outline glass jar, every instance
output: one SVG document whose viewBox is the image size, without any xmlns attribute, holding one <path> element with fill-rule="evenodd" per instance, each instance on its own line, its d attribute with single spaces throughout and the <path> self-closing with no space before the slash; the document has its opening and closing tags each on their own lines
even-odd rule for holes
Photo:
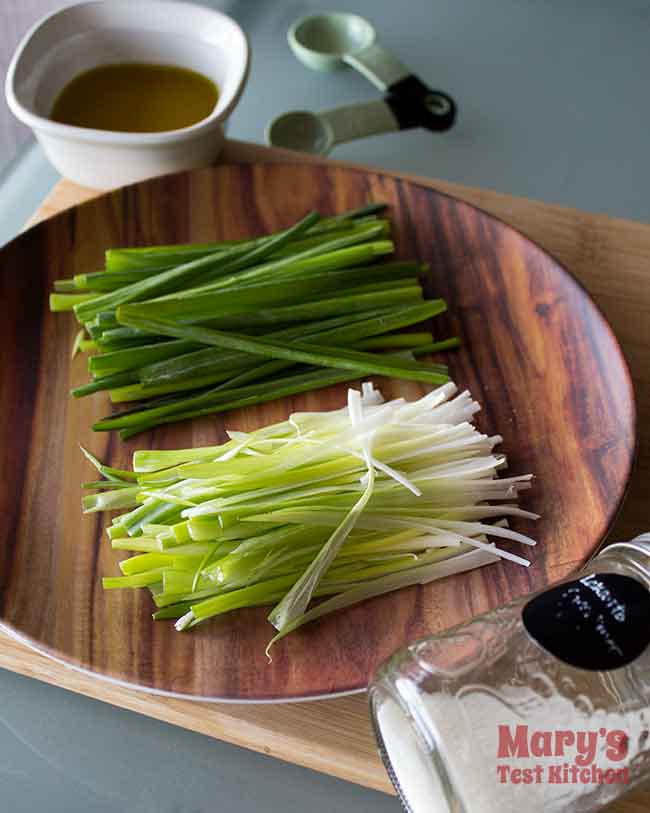
<svg viewBox="0 0 650 813">
<path fill-rule="evenodd" d="M 406 809 L 412 813 L 538 813 L 593 811 L 628 791 L 650 775 L 650 533 L 628 542 L 608 546 L 576 576 L 441 634 L 415 643 L 391 657 L 377 671 L 369 693 L 374 728 L 386 768 Z"/>
</svg>

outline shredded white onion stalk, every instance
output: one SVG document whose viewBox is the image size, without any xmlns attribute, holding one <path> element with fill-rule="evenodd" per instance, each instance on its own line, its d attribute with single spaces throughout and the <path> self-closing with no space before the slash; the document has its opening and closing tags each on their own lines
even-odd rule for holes
<svg viewBox="0 0 650 813">
<path fill-rule="evenodd" d="M 461 392 L 450 382 L 414 401 L 387 399 L 368 381 L 359 390 L 349 389 L 347 407 L 331 411 L 294 413 L 288 420 L 251 432 L 231 431 L 227 443 L 202 449 L 135 452 L 133 473 L 104 468 L 90 453 L 87 457 L 107 478 L 105 490 L 84 499 L 85 511 L 132 509 L 115 519 L 108 532 L 114 547 L 136 553 L 121 563 L 122 576 L 104 579 L 105 588 L 149 587 L 157 607 L 156 618 L 174 618 L 182 631 L 213 616 L 246 606 L 274 604 L 269 619 L 278 632 L 271 644 L 303 624 L 332 611 L 406 585 L 421 584 L 455 573 L 501 560 L 526 566 L 531 562 L 517 552 L 494 545 L 493 538 L 530 547 L 536 543 L 526 533 L 508 527 L 507 516 L 523 523 L 538 517 L 517 505 L 518 495 L 531 487 L 532 475 L 499 476 L 507 464 L 504 454 L 494 451 L 503 438 L 480 433 L 472 423 L 479 406 L 467 391 Z"/>
</svg>

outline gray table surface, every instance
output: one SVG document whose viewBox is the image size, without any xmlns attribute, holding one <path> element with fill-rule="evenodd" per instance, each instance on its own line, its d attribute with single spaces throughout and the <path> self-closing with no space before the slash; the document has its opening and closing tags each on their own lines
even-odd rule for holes
<svg viewBox="0 0 650 813">
<path fill-rule="evenodd" d="M 335 1 L 324 6 L 353 10 L 373 19 L 384 43 L 432 85 L 453 93 L 461 110 L 456 128 L 441 136 L 417 131 L 377 137 L 338 148 L 334 157 L 422 174 L 643 221 L 650 219 L 647 81 L 650 74 L 650 3 L 631 0 L 616 3 L 585 0 L 570 5 L 560 0 L 501 0 L 496 4 L 478 0 L 414 0 L 398 3 L 381 0 Z M 397 811 L 394 799 L 97 702 L 0 670 L 0 811 L 31 812 L 42 807 L 52 813 L 131 813 L 199 813 L 225 811 Z M 321 109 L 377 97 L 366 81 L 349 71 L 328 75 L 312 74 L 297 63 L 286 46 L 285 31 L 294 18 L 320 7 L 316 0 L 235 0 L 217 4 L 237 18 L 250 36 L 254 63 L 248 89 L 231 122 L 232 137 L 261 142 L 266 122 L 286 109 Z M 57 178 L 37 147 L 29 146 L 8 164 L 0 178 L 0 244 L 15 235 Z M 9 132 L 4 107 L 0 132 Z M 6 141 L 3 159 L 10 159 L 11 145 Z M 1 0 L 0 16 L 6 13 L 7 0 Z"/>
</svg>

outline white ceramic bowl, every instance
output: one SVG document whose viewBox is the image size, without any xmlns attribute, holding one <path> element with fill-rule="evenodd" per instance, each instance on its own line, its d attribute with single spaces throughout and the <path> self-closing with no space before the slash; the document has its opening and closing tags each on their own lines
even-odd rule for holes
<svg viewBox="0 0 650 813">
<path fill-rule="evenodd" d="M 217 157 L 224 140 L 224 123 L 239 99 L 248 76 L 249 52 L 246 36 L 232 19 L 220 12 L 201 6 L 174 0 L 89 0 L 63 9 L 41 20 L 26 34 L 13 57 L 6 79 L 6 99 L 13 113 L 31 128 L 51 162 L 61 174 L 84 186 L 107 189 L 158 175 L 209 164 Z M 59 92 L 77 74 L 103 64 L 129 62 L 170 64 L 194 70 L 212 79 L 219 89 L 219 101 L 211 115 L 190 127 L 158 133 L 125 133 L 77 127 L 51 121 L 48 116 Z"/>
</svg>

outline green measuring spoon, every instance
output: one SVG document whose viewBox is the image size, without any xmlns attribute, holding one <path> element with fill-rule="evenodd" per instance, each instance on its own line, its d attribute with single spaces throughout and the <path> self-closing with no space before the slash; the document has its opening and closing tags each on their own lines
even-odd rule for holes
<svg viewBox="0 0 650 813">
<path fill-rule="evenodd" d="M 400 126 L 399 121 L 386 103 L 381 100 L 364 104 L 346 106 L 318 113 L 306 111 L 293 111 L 283 114 L 270 123 L 266 132 L 266 141 L 272 146 L 309 153 L 326 155 L 338 144 L 380 133 L 399 130 Z"/>
<path fill-rule="evenodd" d="M 348 66 L 358 71 L 382 91 L 388 91 L 391 86 L 411 75 L 411 71 L 391 54 L 376 42 L 376 31 L 369 21 L 355 14 L 343 12 L 330 12 L 302 18 L 292 25 L 288 33 L 289 44 L 296 57 L 306 66 L 314 70 L 329 71 Z"/>
<path fill-rule="evenodd" d="M 450 128 L 455 120 L 456 105 L 447 94 L 429 88 L 406 67 L 376 42 L 376 32 L 371 23 L 358 15 L 342 12 L 332 12 L 301 18 L 288 31 L 289 44 L 297 58 L 309 68 L 322 71 L 334 70 L 347 65 L 357 70 L 385 93 L 384 100 L 369 103 L 342 107 L 320 113 L 293 111 L 281 115 L 267 126 L 266 141 L 273 146 L 319 154 L 327 154 L 338 144 L 376 134 L 421 126 L 433 131 L 442 131 Z"/>
</svg>

